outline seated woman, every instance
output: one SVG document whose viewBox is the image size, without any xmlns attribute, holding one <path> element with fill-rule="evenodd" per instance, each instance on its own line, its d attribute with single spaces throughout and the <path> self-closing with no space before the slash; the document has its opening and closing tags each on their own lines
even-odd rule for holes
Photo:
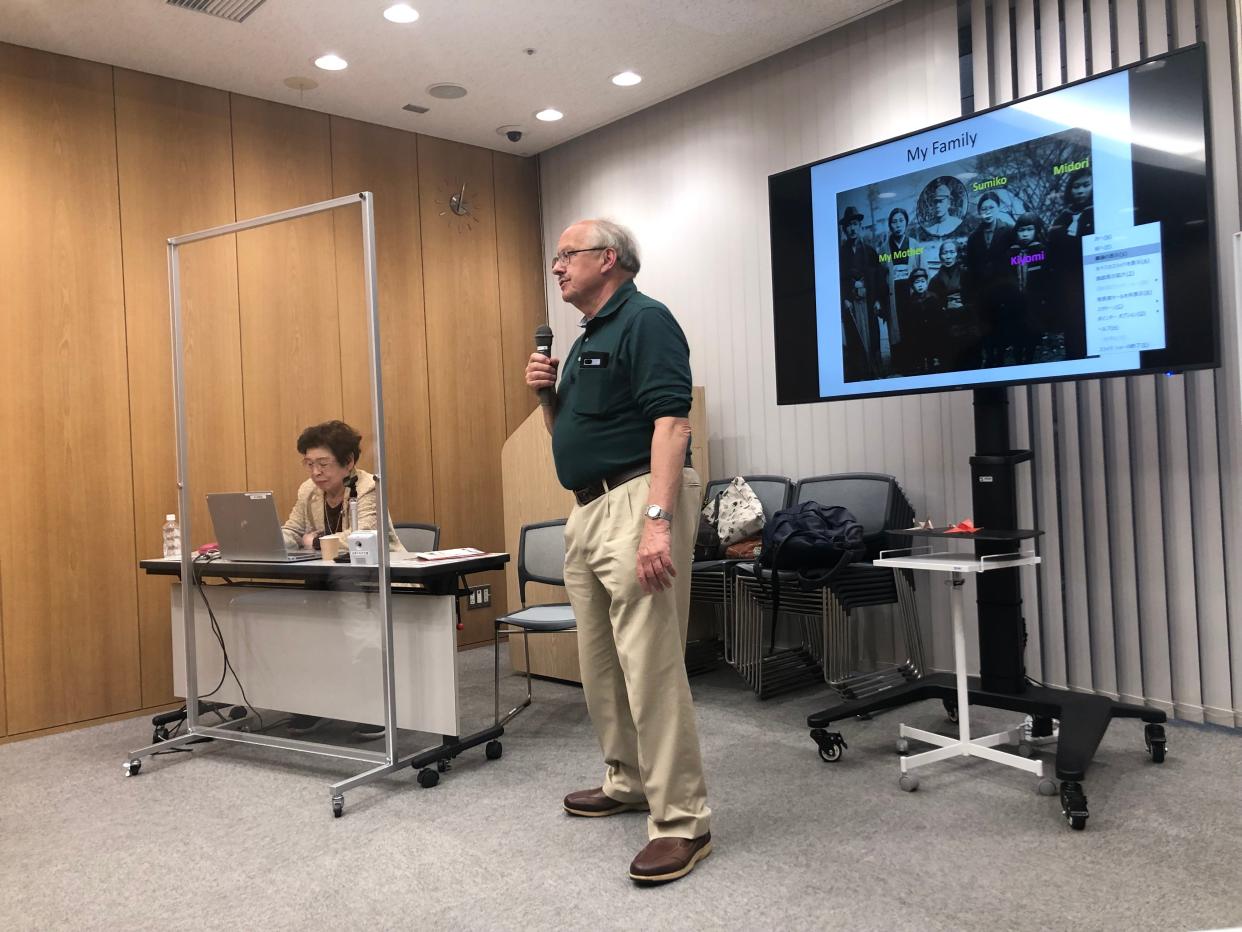
<svg viewBox="0 0 1242 932">
<path fill-rule="evenodd" d="M 299 488 L 297 500 L 283 528 L 286 544 L 292 548 L 313 548 L 321 536 L 340 533 L 346 535 L 354 530 L 377 530 L 377 486 L 373 475 L 355 466 L 360 455 L 361 434 L 343 421 L 334 420 L 306 428 L 298 438 L 297 447 L 310 476 Z M 389 517 L 387 528 L 389 550 L 404 551 Z M 358 498 L 358 528 L 351 527 L 348 500 L 354 497 Z"/>
<path fill-rule="evenodd" d="M 283 528 L 286 545 L 296 548 L 317 548 L 319 538 L 328 534 L 347 534 L 353 530 L 374 530 L 378 527 L 377 485 L 373 475 L 356 467 L 361 445 L 361 434 L 343 421 L 333 420 L 307 428 L 298 438 L 297 447 L 310 476 L 299 488 L 297 500 Z M 319 717 L 299 714 L 291 717 L 286 728 L 290 735 L 303 736 L 318 728 L 325 721 Z M 384 725 L 360 723 L 355 726 L 353 733 L 356 738 L 367 740 L 382 738 L 385 733 Z M 405 551 L 389 518 L 386 523 L 389 548 L 394 551 Z M 358 528 L 350 526 L 349 499 L 356 496 L 358 501 Z"/>
</svg>

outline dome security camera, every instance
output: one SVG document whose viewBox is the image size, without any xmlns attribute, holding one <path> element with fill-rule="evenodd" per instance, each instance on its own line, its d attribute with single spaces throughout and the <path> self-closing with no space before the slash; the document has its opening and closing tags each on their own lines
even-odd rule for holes
<svg viewBox="0 0 1242 932">
<path fill-rule="evenodd" d="M 515 143 L 520 142 L 523 137 L 522 131 L 514 129 L 513 130 L 509 130 L 505 133 L 506 137 L 510 142 Z"/>
</svg>

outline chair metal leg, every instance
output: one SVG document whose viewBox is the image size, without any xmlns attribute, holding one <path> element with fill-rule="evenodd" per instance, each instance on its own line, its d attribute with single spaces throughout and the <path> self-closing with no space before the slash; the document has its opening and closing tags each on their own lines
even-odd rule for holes
<svg viewBox="0 0 1242 932">
<path fill-rule="evenodd" d="M 523 635 L 527 686 L 525 700 L 505 713 L 503 718 L 500 714 L 499 693 L 499 632 L 500 624 L 497 622 L 495 637 L 495 726 L 504 726 L 532 703 L 532 680 L 529 649 L 529 639 L 531 632 L 523 629 L 508 628 L 505 632 L 511 635 L 520 631 Z"/>
</svg>

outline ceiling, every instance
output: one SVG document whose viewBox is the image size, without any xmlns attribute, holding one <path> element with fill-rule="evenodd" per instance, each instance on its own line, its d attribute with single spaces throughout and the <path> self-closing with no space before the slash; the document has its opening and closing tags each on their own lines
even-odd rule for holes
<svg viewBox="0 0 1242 932">
<path fill-rule="evenodd" d="M 266 0 L 242 24 L 173 6 L 162 0 L 0 0 L 0 40 L 522 155 L 536 153 L 810 39 L 859 16 L 899 0 L 408 0 L 421 16 L 415 24 L 393 25 L 381 15 L 393 0 Z M 469 93 L 456 101 L 432 98 L 426 88 L 441 81 L 461 84 Z M 315 68 L 313 58 L 332 51 L 349 61 L 348 69 L 332 73 Z M 628 68 L 644 76 L 641 84 L 628 88 L 614 87 L 609 77 Z M 535 120 L 534 113 L 547 106 L 563 111 L 565 118 L 552 124 Z M 286 79 L 300 77 L 318 82 L 317 88 L 301 91 L 285 86 Z M 518 126 L 524 135 L 516 144 L 497 131 L 500 126 Z M 401 110 L 406 103 L 430 107 L 424 115 Z"/>
</svg>

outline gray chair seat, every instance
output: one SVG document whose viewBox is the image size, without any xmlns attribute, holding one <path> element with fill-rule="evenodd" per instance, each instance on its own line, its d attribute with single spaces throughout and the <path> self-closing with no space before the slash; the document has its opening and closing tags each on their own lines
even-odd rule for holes
<svg viewBox="0 0 1242 932">
<path fill-rule="evenodd" d="M 521 628 L 525 630 L 539 632 L 572 630 L 575 626 L 575 619 L 571 604 L 558 604 L 536 605 L 497 619 L 497 624 L 503 624 Z"/>
</svg>

